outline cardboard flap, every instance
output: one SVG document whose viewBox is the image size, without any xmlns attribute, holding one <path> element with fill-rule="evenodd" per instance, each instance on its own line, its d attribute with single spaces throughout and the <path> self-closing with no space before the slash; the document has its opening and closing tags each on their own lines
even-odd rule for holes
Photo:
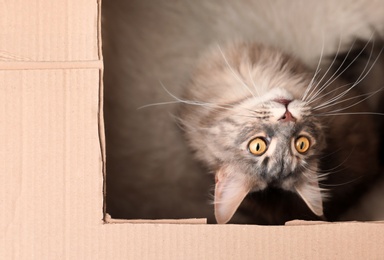
<svg viewBox="0 0 384 260">
<path fill-rule="evenodd" d="M 99 0 L 65 0 L 61 1 L 53 0 L 35 0 L 33 1 L 19 0 L 1 2 L 0 29 L 1 33 L 0 42 L 0 61 L 72 61 L 99 60 L 98 17 Z"/>
</svg>

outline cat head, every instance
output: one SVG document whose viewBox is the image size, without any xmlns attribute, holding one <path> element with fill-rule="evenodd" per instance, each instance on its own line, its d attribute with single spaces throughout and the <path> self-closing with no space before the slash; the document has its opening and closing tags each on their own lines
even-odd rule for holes
<svg viewBox="0 0 384 260">
<path fill-rule="evenodd" d="M 215 191 L 215 213 L 218 223 L 226 223 L 232 216 L 244 198 L 249 192 L 260 191 L 268 187 L 275 187 L 297 193 L 314 213 L 319 216 L 323 215 L 322 202 L 322 195 L 319 187 L 318 164 L 318 159 L 325 145 L 325 140 L 321 124 L 311 114 L 310 108 L 305 106 L 303 102 L 294 98 L 286 92 L 279 89 L 274 90 L 275 97 L 261 102 L 255 102 L 247 107 L 253 116 L 245 120 L 240 116 L 232 115 L 219 120 L 217 127 L 221 129 L 213 134 L 210 141 L 206 143 L 206 149 L 218 149 L 212 153 L 219 160 L 215 167 L 216 180 Z M 251 99 L 245 103 L 252 103 Z"/>
<path fill-rule="evenodd" d="M 302 65 L 278 51 L 260 46 L 239 45 L 224 51 L 220 49 L 206 59 L 194 75 L 185 98 L 188 102 L 181 113 L 181 119 L 189 144 L 196 152 L 197 157 L 204 162 L 214 171 L 216 179 L 214 200 L 216 221 L 223 224 L 229 221 L 247 194 L 251 192 L 260 191 L 268 187 L 276 187 L 298 194 L 315 214 L 319 216 L 323 215 L 322 194 L 319 187 L 318 158 L 325 146 L 324 127 L 318 119 L 312 115 L 311 107 L 303 100 L 303 96 L 312 79 Z"/>
</svg>

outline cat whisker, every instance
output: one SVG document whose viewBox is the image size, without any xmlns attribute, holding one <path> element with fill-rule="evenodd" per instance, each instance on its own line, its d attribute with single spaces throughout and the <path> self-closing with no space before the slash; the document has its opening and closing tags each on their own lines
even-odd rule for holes
<svg viewBox="0 0 384 260">
<path fill-rule="evenodd" d="M 331 172 L 335 173 L 345 170 L 345 167 L 343 167 L 344 165 L 345 164 L 352 153 L 351 151 L 350 154 L 343 160 L 345 161 L 343 161 L 336 166 L 333 167 L 329 169 L 323 170 L 326 171 L 333 171 Z M 338 169 L 340 170 L 335 170 Z"/>
<path fill-rule="evenodd" d="M 357 40 L 354 40 L 345 57 L 341 64 L 340 64 L 338 68 L 332 75 L 323 85 L 318 91 L 315 95 L 313 95 L 310 101 L 317 97 L 320 94 L 329 86 L 339 77 L 342 75 L 345 70 L 343 71 L 338 75 L 337 74 L 339 70 L 340 70 L 347 59 L 356 41 Z M 340 49 L 338 49 L 338 50 L 331 64 L 330 64 L 328 69 L 327 72 L 331 69 L 334 63 L 337 59 L 338 54 Z M 364 50 L 364 49 L 360 52 L 362 53 Z M 352 63 L 348 65 L 351 66 L 351 65 L 353 62 Z M 320 83 L 322 81 L 319 81 L 319 85 Z M 336 77 L 334 76 L 337 75 Z"/>
<path fill-rule="evenodd" d="M 191 105 L 202 106 L 208 106 L 213 105 L 213 104 L 196 101 L 186 100 L 184 100 L 178 97 L 169 91 L 160 80 L 160 84 L 166 93 L 175 100 L 174 101 L 170 101 L 160 102 L 144 105 L 140 107 L 137 108 L 138 110 L 154 106 L 166 105 L 178 103 L 182 103 Z"/>
<path fill-rule="evenodd" d="M 235 114 L 233 115 L 243 117 L 249 118 L 253 118 L 254 119 L 258 117 L 253 116 L 243 115 Z"/>
<path fill-rule="evenodd" d="M 153 103 L 141 106 L 136 109 L 139 110 L 150 107 L 156 106 L 167 105 L 181 103 L 180 101 L 167 101 L 163 102 Z"/>
<path fill-rule="evenodd" d="M 321 186 L 330 187 L 337 187 L 345 185 L 347 185 L 356 181 L 362 178 L 364 176 L 360 176 L 356 178 L 346 182 L 337 184 L 326 184 L 322 183 Z"/>
<path fill-rule="evenodd" d="M 303 95 L 302 100 L 302 101 L 306 101 L 307 96 L 309 91 L 312 89 L 315 79 L 320 71 L 321 71 L 320 65 L 323 57 L 325 44 L 324 35 L 324 31 L 323 34 L 323 38 L 321 51 L 318 63 L 314 74 L 312 78 Z"/>
<path fill-rule="evenodd" d="M 325 155 L 320 157 L 319 159 L 324 159 L 330 156 L 335 154 L 340 151 L 341 151 L 341 148 L 338 149 L 330 153 L 328 153 Z"/>
<path fill-rule="evenodd" d="M 384 116 L 384 113 L 370 112 L 357 112 L 341 113 L 333 113 L 329 112 L 331 113 L 327 113 L 317 114 L 313 116 L 335 116 L 352 115 L 373 115 Z"/>
<path fill-rule="evenodd" d="M 320 175 L 315 172 L 312 172 L 313 176 L 309 175 L 303 171 L 302 173 L 308 180 L 313 181 L 319 181 L 317 182 L 323 181 L 328 178 L 326 177 L 329 176 L 331 173 L 322 174 Z M 309 171 L 308 168 L 307 171 Z"/>
<path fill-rule="evenodd" d="M 343 85 L 339 87 L 332 89 L 334 90 L 329 91 L 326 93 L 322 95 L 320 95 L 311 101 L 306 103 L 308 105 L 326 97 L 339 90 L 342 88 L 344 88 L 352 85 L 352 83 L 348 83 L 348 84 Z"/>
<path fill-rule="evenodd" d="M 326 105 L 335 102 L 343 97 L 352 89 L 363 80 L 364 80 L 373 68 L 375 64 L 383 49 L 381 49 L 380 53 L 374 61 L 370 68 L 369 68 L 367 72 L 364 76 L 360 75 L 356 82 L 350 87 L 346 90 L 341 93 L 335 97 L 334 97 L 322 105 Z M 382 89 L 381 87 L 380 89 L 374 92 L 368 93 L 369 97 L 368 98 L 372 96 L 381 91 Z M 355 105 L 367 99 L 367 98 L 355 104 Z M 365 67 L 364 70 L 364 72 L 366 68 L 369 62 L 368 62 Z M 340 110 L 341 111 L 346 109 L 350 107 L 348 107 Z"/>
<path fill-rule="evenodd" d="M 313 169 L 306 167 L 305 168 L 305 169 L 310 170 L 317 173 L 319 177 L 325 177 L 331 174 L 337 173 L 342 171 L 346 169 L 345 168 L 341 168 L 342 165 L 343 167 L 343 163 L 340 164 L 330 169 L 325 169 L 327 170 L 321 169 Z M 339 170 L 336 170 L 337 169 Z"/>
<path fill-rule="evenodd" d="M 219 109 L 232 110 L 236 107 L 235 105 L 227 104 L 223 104 L 223 105 L 206 102 L 197 101 L 189 100 L 185 100 L 178 97 L 169 91 L 160 80 L 160 84 L 166 93 L 175 100 L 171 101 L 160 102 L 144 105 L 137 108 L 138 110 L 150 107 L 157 106 L 175 104 L 179 103 L 196 106 L 206 107 L 210 109 Z M 250 112 L 254 112 L 254 110 L 247 109 L 240 106 L 236 106 L 239 108 L 242 108 L 247 111 Z"/>
<path fill-rule="evenodd" d="M 339 53 L 341 46 L 341 41 L 342 37 L 340 37 L 339 40 L 338 48 L 335 56 L 333 60 L 330 65 L 321 78 L 315 86 L 308 96 L 309 97 L 310 97 L 308 101 L 310 101 L 319 94 L 322 90 L 324 86 L 320 88 L 320 89 L 316 91 L 316 90 L 319 86 L 320 84 L 324 79 L 331 69 L 334 63 L 336 62 L 337 58 L 337 54 Z M 316 92 L 314 93 L 315 90 Z"/>
<path fill-rule="evenodd" d="M 366 97 L 362 99 L 361 99 L 355 103 L 346 107 L 343 107 L 343 108 L 331 111 L 332 112 L 339 112 L 357 105 L 360 103 L 361 103 L 375 95 L 379 92 L 383 90 L 384 89 L 383 87 L 378 90 L 368 93 L 359 95 L 354 97 L 344 99 L 344 100 L 333 102 L 329 104 L 323 104 L 313 108 L 313 110 L 319 110 L 334 106 L 354 99 L 358 99 L 362 97 Z"/>
<path fill-rule="evenodd" d="M 306 166 L 307 164 L 305 161 L 298 166 L 299 170 L 300 169 L 302 174 L 308 179 L 315 180 L 316 180 L 317 182 L 319 173 L 318 169 L 311 169 L 310 167 Z M 312 176 L 308 175 L 306 172 L 312 173 L 314 175 Z"/>
<path fill-rule="evenodd" d="M 373 63 L 367 72 L 365 73 L 366 70 L 373 54 L 373 50 L 374 48 L 372 46 L 370 55 L 367 63 L 359 77 L 356 82 L 354 82 L 352 86 L 345 91 L 333 98 L 334 99 L 338 99 L 344 96 L 352 89 L 362 81 L 367 76 L 374 66 L 380 56 L 381 53 L 383 49 L 382 48 L 380 52 L 375 59 Z M 329 86 L 341 75 L 355 62 L 364 51 L 368 45 L 368 41 L 364 46 L 363 48 L 358 54 L 352 61 L 352 62 L 347 65 L 340 73 L 337 77 L 334 78 L 331 82 L 327 83 L 329 79 L 325 84 L 321 89 L 323 89 L 319 94 L 322 92 Z M 351 49 L 350 49 L 347 54 L 343 61 L 335 73 L 339 70 L 345 61 L 349 54 Z M 372 39 L 373 35 L 372 33 L 370 40 Z M 332 65 L 331 63 L 330 68 Z"/>
<path fill-rule="evenodd" d="M 211 108 L 212 107 L 218 107 L 222 108 L 219 105 L 210 103 L 202 102 L 198 101 L 184 100 L 178 97 L 169 91 L 160 80 L 160 83 L 162 87 L 166 92 L 166 93 L 180 103 L 182 103 L 190 105 L 202 106 L 206 106 Z"/>
<path fill-rule="evenodd" d="M 265 111 L 251 111 L 252 113 L 253 114 L 258 117 L 269 117 L 271 114 L 271 112 Z"/>
<path fill-rule="evenodd" d="M 328 169 L 316 170 L 317 173 L 323 173 L 318 176 L 323 177 L 328 176 L 328 175 L 337 173 L 342 171 L 345 170 L 345 167 L 341 167 L 347 162 L 348 158 L 352 155 L 354 149 L 353 148 L 347 156 L 346 156 L 344 160 L 337 165 L 333 167 Z M 339 148 L 339 149 L 331 153 L 329 153 L 325 156 L 324 156 L 319 159 L 323 159 L 340 151 L 341 151 L 341 148 Z M 306 169 L 311 171 L 315 171 L 315 170 L 309 168 L 304 165 L 301 165 Z M 335 170 L 338 169 L 340 170 Z"/>
<path fill-rule="evenodd" d="M 257 95 L 260 96 L 260 93 L 258 91 L 258 87 L 256 85 L 252 76 L 251 70 L 251 66 L 249 63 L 248 68 L 248 70 L 249 76 L 255 91 L 256 91 Z"/>
<path fill-rule="evenodd" d="M 226 64 L 230 70 L 232 74 L 244 87 L 244 88 L 248 90 L 251 95 L 255 98 L 257 98 L 256 97 L 252 91 L 250 89 L 246 83 L 240 77 L 234 70 L 230 65 L 226 57 L 219 44 L 218 43 L 218 48 Z"/>
<path fill-rule="evenodd" d="M 377 61 L 377 60 L 380 56 L 383 49 L 381 49 L 379 53 L 373 62 L 373 63 L 370 67 L 366 73 L 365 72 L 368 67 L 368 65 L 371 60 L 373 53 L 374 48 L 373 47 L 373 43 L 372 45 L 371 52 L 367 62 L 363 69 L 362 73 L 361 73 L 356 81 L 356 82 L 353 83 L 352 87 L 346 90 L 347 91 L 348 91 L 352 88 L 359 84 L 360 82 L 364 80 L 373 68 Z M 364 49 L 366 47 L 365 45 Z M 352 61 L 351 65 L 353 63 Z"/>
<path fill-rule="evenodd" d="M 374 47 L 374 42 L 372 42 L 372 45 L 370 54 L 368 58 L 368 60 L 357 80 L 357 82 L 361 82 L 369 73 L 372 69 L 374 65 L 375 65 L 377 61 L 380 57 L 383 50 L 383 48 L 380 49 L 379 54 L 378 54 L 373 62 L 373 63 L 367 72 L 366 74 L 365 72 L 368 67 L 369 62 L 370 62 L 373 55 Z"/>
<path fill-rule="evenodd" d="M 305 177 L 309 179 L 318 181 L 323 180 L 329 175 L 331 174 L 330 172 L 326 172 L 319 174 L 320 172 L 318 170 L 314 170 L 309 168 L 304 165 L 301 165 L 301 167 L 305 169 L 307 171 L 312 173 L 314 175 L 312 176 L 308 175 L 304 172 L 306 171 L 302 171 L 302 173 Z"/>
<path fill-rule="evenodd" d="M 193 126 L 193 124 L 191 124 L 186 120 L 184 120 L 178 116 L 172 114 L 171 116 L 175 122 L 178 127 L 182 130 L 185 130 L 186 126 L 187 127 L 189 131 L 199 132 L 201 130 L 206 130 L 210 129 L 208 127 L 204 127 L 200 126 L 200 127 Z"/>
<path fill-rule="evenodd" d="M 317 78 L 320 74 L 319 74 L 321 70 L 321 67 L 319 70 L 315 71 L 315 72 L 312 78 L 310 83 L 307 87 L 305 91 L 306 92 L 312 89 L 313 87 L 313 82 L 311 81 L 318 81 L 316 80 Z M 302 98 L 302 101 L 307 105 L 311 103 L 312 103 L 312 101 L 306 100 L 309 96 L 309 95 L 307 96 L 308 92 L 305 97 L 306 98 Z M 311 92 L 315 90 L 313 88 L 313 90 Z"/>
</svg>

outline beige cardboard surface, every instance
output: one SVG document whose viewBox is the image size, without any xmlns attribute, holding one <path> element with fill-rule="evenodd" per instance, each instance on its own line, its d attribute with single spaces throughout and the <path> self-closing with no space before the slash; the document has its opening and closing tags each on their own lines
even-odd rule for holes
<svg viewBox="0 0 384 260">
<path fill-rule="evenodd" d="M 6 0 L 0 2 L 0 60 L 5 61 L 67 61 L 98 60 L 97 32 L 97 27 L 95 27 L 98 7 L 97 0 L 78 0 L 74 1 L 64 0 L 36 0 L 32 1 L 24 0 Z"/>
<path fill-rule="evenodd" d="M 26 258 L 31 255 L 48 250 L 55 252 L 51 259 L 56 259 L 67 251 L 66 242 L 70 237 L 86 239 L 91 234 L 85 231 L 91 224 L 87 218 L 91 215 L 95 216 L 93 224 L 100 224 L 102 216 L 102 186 L 101 163 L 98 127 L 98 97 L 99 69 L 87 69 L 85 70 L 52 70 L 0 71 L 0 107 L 0 120 L 2 124 L 0 133 L 2 148 L 0 152 L 1 178 L 1 221 L 0 226 L 2 231 L 0 251 L 6 255 L 0 259 L 18 258 Z"/>
<path fill-rule="evenodd" d="M 103 132 L 99 127 L 99 118 L 102 101 L 100 78 L 102 66 L 99 52 L 100 44 L 97 28 L 99 20 L 97 0 L 80 0 L 54 1 L 50 0 L 24 1 L 18 0 L 1 3 L 0 16 L 1 35 L 0 94 L 0 259 L 289 259 L 383 259 L 384 223 L 296 223 L 292 226 L 278 227 L 228 225 L 180 224 L 137 224 L 103 224 L 103 152 L 102 148 Z"/>
<path fill-rule="evenodd" d="M 139 225 L 137 224 L 104 226 L 108 241 L 114 240 L 116 243 L 108 245 L 107 250 L 111 250 L 118 259 L 159 259 L 383 259 L 382 243 L 384 234 L 384 228 L 381 224 L 344 223 L 342 224 L 331 224 L 308 226 L 283 226 L 277 227 L 229 225 L 225 226 L 213 225 L 176 225 L 156 224 Z M 113 237 L 119 233 L 119 241 Z"/>
</svg>

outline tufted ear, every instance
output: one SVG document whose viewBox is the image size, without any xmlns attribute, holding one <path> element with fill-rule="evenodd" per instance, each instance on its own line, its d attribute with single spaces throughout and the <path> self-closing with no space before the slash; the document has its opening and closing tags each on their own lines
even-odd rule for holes
<svg viewBox="0 0 384 260">
<path fill-rule="evenodd" d="M 322 199 L 321 190 L 318 184 L 318 181 L 313 180 L 315 181 L 307 182 L 309 181 L 304 181 L 301 183 L 296 185 L 295 188 L 296 191 L 304 201 L 311 210 L 312 212 L 318 216 L 323 216 L 323 203 Z"/>
<path fill-rule="evenodd" d="M 242 173 L 232 172 L 226 167 L 223 167 L 216 172 L 216 181 L 214 201 L 215 213 L 216 220 L 218 224 L 224 224 L 228 222 L 232 217 L 235 212 L 247 194 L 248 194 L 252 187 L 248 176 L 246 176 Z"/>
</svg>

